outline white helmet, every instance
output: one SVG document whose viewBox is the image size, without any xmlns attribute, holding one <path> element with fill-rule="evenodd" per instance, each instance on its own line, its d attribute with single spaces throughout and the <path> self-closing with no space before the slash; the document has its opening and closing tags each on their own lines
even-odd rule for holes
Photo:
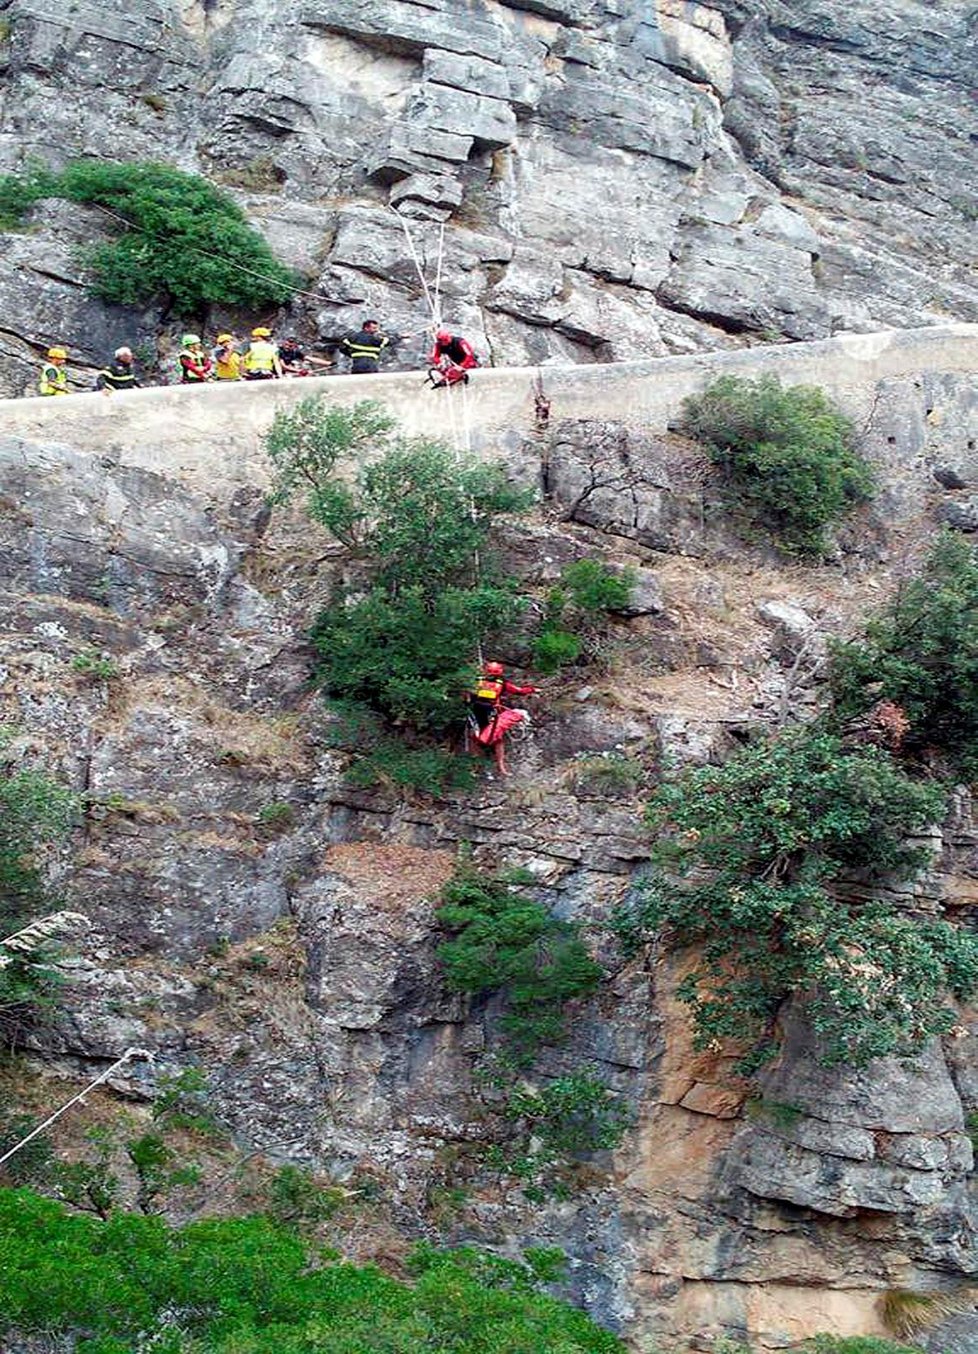
<svg viewBox="0 0 978 1354">
<path fill-rule="evenodd" d="M 133 354 L 131 349 L 127 346 L 123 346 L 115 350 L 114 357 L 118 360 L 128 362 L 133 360 Z"/>
</svg>

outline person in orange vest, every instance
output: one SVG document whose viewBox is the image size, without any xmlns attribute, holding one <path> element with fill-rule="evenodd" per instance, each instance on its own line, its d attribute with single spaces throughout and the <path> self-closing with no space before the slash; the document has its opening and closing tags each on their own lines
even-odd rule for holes
<svg viewBox="0 0 978 1354">
<path fill-rule="evenodd" d="M 519 685 L 506 679 L 504 665 L 496 660 L 484 663 L 479 679 L 467 694 L 469 710 L 477 730 L 473 732 L 473 738 L 482 750 L 492 749 L 498 774 L 503 777 L 509 775 L 505 762 L 505 736 L 513 727 L 529 719 L 526 711 L 511 708 L 504 702 L 507 696 L 536 694 L 537 688 L 532 685 Z"/>
<path fill-rule="evenodd" d="M 47 359 L 41 369 L 39 384 L 39 393 L 43 396 L 51 396 L 68 394 L 68 375 L 65 364 L 67 359 L 67 350 L 60 346 L 54 346 L 47 350 Z"/>
<path fill-rule="evenodd" d="M 435 334 L 435 343 L 429 358 L 429 370 L 428 377 L 434 389 L 468 382 L 468 371 L 479 366 L 478 359 L 473 348 L 465 338 L 453 334 L 442 328 Z"/>
</svg>

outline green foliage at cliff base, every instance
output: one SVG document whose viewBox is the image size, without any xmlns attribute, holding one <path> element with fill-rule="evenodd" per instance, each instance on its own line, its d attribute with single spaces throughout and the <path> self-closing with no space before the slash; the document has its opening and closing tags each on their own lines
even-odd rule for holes
<svg viewBox="0 0 978 1354">
<path fill-rule="evenodd" d="M 528 1250 L 523 1264 L 468 1249 L 445 1251 L 420 1246 L 410 1261 L 411 1282 L 395 1281 L 376 1268 L 323 1259 L 292 1231 L 259 1216 L 204 1221 L 173 1229 L 160 1219 L 116 1212 L 106 1221 L 68 1214 L 61 1206 L 25 1190 L 1 1190 L 0 1195 L 0 1330 L 81 1335 L 78 1354 L 130 1354 L 149 1347 L 163 1354 L 339 1354 L 521 1354 L 548 1349 L 553 1354 L 625 1354 L 622 1343 L 571 1306 L 544 1295 L 540 1285 L 558 1276 L 557 1252 Z"/>
</svg>

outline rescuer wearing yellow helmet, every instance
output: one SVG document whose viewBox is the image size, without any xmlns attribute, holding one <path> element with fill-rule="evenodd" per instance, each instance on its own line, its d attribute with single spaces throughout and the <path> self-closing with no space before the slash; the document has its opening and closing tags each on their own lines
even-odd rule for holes
<svg viewBox="0 0 978 1354">
<path fill-rule="evenodd" d="M 282 378 L 283 370 L 276 346 L 271 340 L 273 331 L 266 327 L 260 326 L 252 329 L 252 338 L 243 360 L 244 376 L 246 380 L 264 380 Z"/>
<path fill-rule="evenodd" d="M 65 364 L 68 356 L 66 349 L 60 346 L 53 346 L 47 350 L 47 359 L 41 369 L 39 384 L 39 393 L 43 396 L 63 395 L 69 393 L 68 386 L 68 376 Z"/>
<path fill-rule="evenodd" d="M 215 374 L 218 381 L 236 381 L 241 379 L 241 371 L 242 359 L 237 347 L 235 336 L 230 333 L 222 333 L 217 336 L 216 345 L 212 352 L 212 359 L 214 363 Z"/>
</svg>

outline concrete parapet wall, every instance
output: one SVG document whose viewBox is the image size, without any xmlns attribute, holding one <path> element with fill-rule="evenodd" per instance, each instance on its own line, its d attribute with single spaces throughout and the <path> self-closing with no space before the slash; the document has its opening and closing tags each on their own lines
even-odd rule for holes
<svg viewBox="0 0 978 1354">
<path fill-rule="evenodd" d="M 316 393 L 344 407 L 369 397 L 385 405 L 408 433 L 469 439 L 474 450 L 518 441 L 532 430 L 534 421 L 533 387 L 539 377 L 551 404 L 551 421 L 586 418 L 619 420 L 625 424 L 663 431 L 678 415 L 682 399 L 724 374 L 755 378 L 769 372 L 787 383 L 823 386 L 857 422 L 868 418 L 881 381 L 926 372 L 978 373 L 978 325 L 950 324 L 917 330 L 893 330 L 810 342 L 620 364 L 481 370 L 464 389 L 431 391 L 418 373 L 146 389 L 122 395 L 85 395 L 0 401 L 0 433 L 35 441 L 61 443 L 179 478 L 205 491 L 234 484 L 267 482 L 267 467 L 259 440 L 276 412 Z"/>
</svg>

